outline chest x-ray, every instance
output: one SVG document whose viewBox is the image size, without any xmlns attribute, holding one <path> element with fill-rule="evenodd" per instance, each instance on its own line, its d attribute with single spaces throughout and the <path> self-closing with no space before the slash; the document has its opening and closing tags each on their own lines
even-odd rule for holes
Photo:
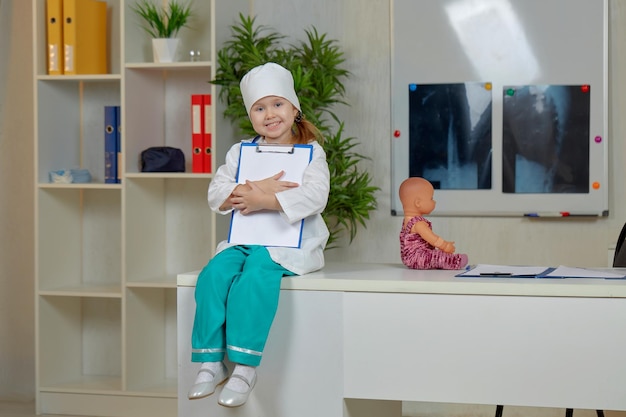
<svg viewBox="0 0 626 417">
<path fill-rule="evenodd" d="M 529 86 L 511 86 L 503 88 L 503 193 L 589 193 L 590 101 L 590 86 L 580 86 L 548 85 L 533 85 Z"/>
<path fill-rule="evenodd" d="M 590 87 L 585 85 L 570 86 L 556 85 L 504 86 L 503 91 L 502 117 L 495 120 L 502 120 L 502 193 L 589 193 Z M 490 189 L 492 185 L 492 95 L 487 83 L 459 83 L 455 84 L 410 84 L 409 89 L 409 175 L 426 177 L 438 189 Z"/>
<path fill-rule="evenodd" d="M 436 189 L 490 189 L 492 185 L 492 98 L 489 84 L 481 83 L 456 83 L 452 84 L 410 84 L 409 89 L 409 175 L 427 178 Z"/>
</svg>

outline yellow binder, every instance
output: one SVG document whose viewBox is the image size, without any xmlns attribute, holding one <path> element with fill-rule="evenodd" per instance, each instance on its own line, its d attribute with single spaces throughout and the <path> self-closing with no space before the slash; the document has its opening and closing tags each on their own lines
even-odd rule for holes
<svg viewBox="0 0 626 417">
<path fill-rule="evenodd" d="M 63 8 L 64 20 L 63 31 L 64 53 L 64 74 L 107 74 L 107 2 L 95 0 L 63 0 Z"/>
<path fill-rule="evenodd" d="M 63 74 L 62 58 L 63 50 L 63 43 L 62 39 L 63 31 L 63 14 L 62 12 L 63 0 L 46 0 L 46 26 L 47 46 L 46 55 L 48 75 L 59 75 Z"/>
</svg>

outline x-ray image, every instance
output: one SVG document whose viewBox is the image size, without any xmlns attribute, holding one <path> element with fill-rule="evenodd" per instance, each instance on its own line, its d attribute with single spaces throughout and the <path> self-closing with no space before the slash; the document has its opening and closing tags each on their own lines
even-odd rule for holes
<svg viewBox="0 0 626 417">
<path fill-rule="evenodd" d="M 487 83 L 456 83 L 452 84 L 409 84 L 409 175 L 413 177 L 417 176 L 426 178 L 438 189 L 490 189 L 492 185 L 492 104 L 491 85 Z"/>
<path fill-rule="evenodd" d="M 508 86 L 503 89 L 503 193 L 588 193 L 590 164 L 589 156 L 590 130 L 590 86 L 536 85 L 538 86 Z"/>
</svg>

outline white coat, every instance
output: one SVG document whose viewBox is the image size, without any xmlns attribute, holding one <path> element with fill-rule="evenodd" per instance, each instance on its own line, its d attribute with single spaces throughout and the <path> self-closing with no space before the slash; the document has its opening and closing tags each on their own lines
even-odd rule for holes
<svg viewBox="0 0 626 417">
<path fill-rule="evenodd" d="M 295 188 L 277 193 L 276 197 L 282 208 L 281 214 L 290 224 L 304 219 L 301 248 L 282 247 L 267 247 L 270 255 L 273 260 L 295 274 L 301 275 L 321 269 L 324 265 L 324 249 L 329 236 L 329 232 L 321 215 L 327 203 L 330 186 L 330 176 L 325 153 L 321 145 L 315 141 L 310 143 L 313 147 L 313 154 L 311 162 L 304 172 L 302 184 Z M 225 164 L 219 167 L 208 188 L 208 202 L 211 209 L 217 213 L 225 215 L 231 213 L 231 209 L 222 212 L 219 208 L 231 194 L 237 185 L 236 178 L 241 146 L 241 142 L 232 146 L 226 156 Z M 225 249 L 235 245 L 222 240 L 216 247 L 216 254 Z M 254 138 L 242 142 L 252 142 Z"/>
</svg>

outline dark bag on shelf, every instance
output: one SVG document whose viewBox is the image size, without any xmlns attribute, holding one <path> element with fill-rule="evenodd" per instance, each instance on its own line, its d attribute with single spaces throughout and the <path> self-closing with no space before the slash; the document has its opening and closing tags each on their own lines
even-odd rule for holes
<svg viewBox="0 0 626 417">
<path fill-rule="evenodd" d="M 170 147 L 151 147 L 141 152 L 140 163 L 141 172 L 185 172 L 185 156 L 181 149 Z"/>
</svg>

